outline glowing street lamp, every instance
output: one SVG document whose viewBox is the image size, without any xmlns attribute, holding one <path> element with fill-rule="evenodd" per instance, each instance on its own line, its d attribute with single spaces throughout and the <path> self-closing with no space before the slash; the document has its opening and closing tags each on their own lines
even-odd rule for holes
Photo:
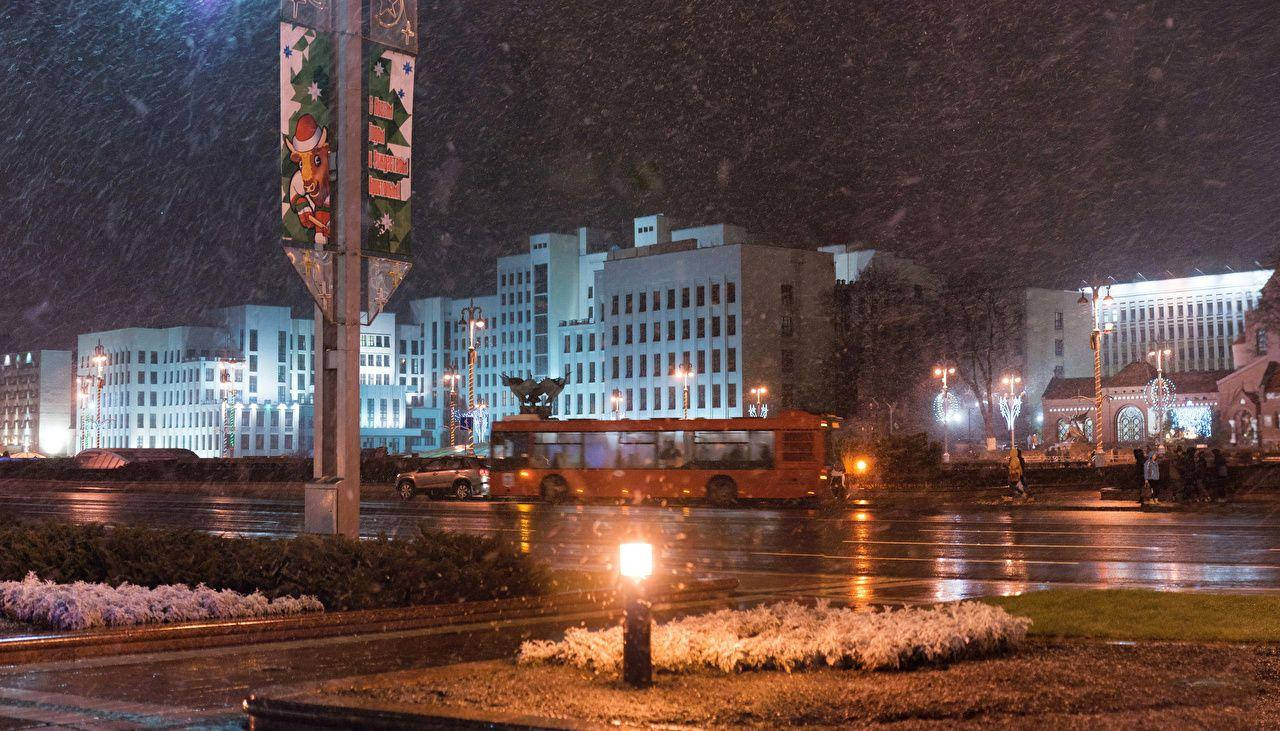
<svg viewBox="0 0 1280 731">
<path fill-rule="evenodd" d="M 1175 399 L 1175 394 L 1172 382 L 1163 376 L 1163 365 L 1165 358 L 1172 356 L 1172 349 L 1167 348 L 1149 351 L 1146 357 L 1155 359 L 1157 371 L 1156 378 L 1151 380 L 1144 389 L 1144 394 L 1147 402 L 1154 414 L 1153 432 L 1159 435 L 1159 440 L 1163 441 L 1165 433 L 1165 415 L 1169 408 L 1173 406 Z"/>
<path fill-rule="evenodd" d="M 96 382 L 95 429 L 95 447 L 101 448 L 102 412 L 102 393 L 105 382 L 104 369 L 108 361 L 108 357 L 102 344 L 99 339 L 90 360 L 95 369 Z"/>
<path fill-rule="evenodd" d="M 620 420 L 624 399 L 621 390 L 615 389 L 612 393 L 610 399 L 615 420 Z"/>
<path fill-rule="evenodd" d="M 441 376 L 442 383 L 448 388 L 447 396 L 449 415 L 449 446 L 453 448 L 456 444 L 457 404 L 457 394 L 456 387 L 459 375 L 456 371 L 451 368 Z"/>
<path fill-rule="evenodd" d="M 477 359 L 476 331 L 485 329 L 486 324 L 482 314 L 482 308 L 473 304 L 461 309 L 462 316 L 458 324 L 467 326 L 468 336 L 468 414 L 474 414 L 475 406 L 475 371 Z M 468 453 L 474 453 L 476 437 L 474 423 L 469 433 L 468 446 Z"/>
<path fill-rule="evenodd" d="M 686 362 L 675 369 L 674 375 L 682 381 L 683 405 L 683 419 L 689 419 L 690 399 L 690 380 L 697 374 L 691 365 Z"/>
<path fill-rule="evenodd" d="M 1021 388 L 1022 378 L 1015 374 L 1008 374 L 1002 378 L 1001 383 L 1008 389 L 1008 393 L 1000 395 L 1000 408 L 1009 428 L 1010 438 L 1010 447 L 1011 451 L 1016 447 L 1015 434 L 1016 420 L 1021 410 L 1022 400 L 1025 393 Z"/>
<path fill-rule="evenodd" d="M 238 390 L 236 382 L 239 380 L 237 370 L 242 366 L 242 362 L 237 359 L 226 357 L 219 357 L 217 361 L 219 376 L 219 387 L 222 417 L 222 444 L 220 450 L 221 457 L 234 458 L 236 401 Z"/>
<path fill-rule="evenodd" d="M 1103 441 L 1102 430 L 1102 385 L 1101 348 L 1103 335 L 1113 333 L 1114 323 L 1102 323 L 1101 314 L 1102 307 L 1114 301 L 1110 293 L 1110 285 L 1095 283 L 1082 288 L 1078 304 L 1090 307 L 1094 324 L 1090 337 L 1090 346 L 1094 353 L 1094 425 L 1095 449 L 1092 460 L 1095 466 L 1102 466 L 1105 459 L 1102 445 Z M 1087 288 L 1092 295 L 1084 294 Z"/>
<path fill-rule="evenodd" d="M 654 571 L 653 545 L 645 542 L 628 542 L 619 545 L 619 572 L 623 579 L 624 607 L 623 640 L 624 644 L 622 670 L 624 682 L 633 687 L 646 687 L 652 684 L 651 635 L 651 603 L 646 596 L 645 581 Z"/>
<path fill-rule="evenodd" d="M 950 459 L 949 448 L 949 424 L 951 416 L 951 407 L 949 387 L 949 377 L 956 373 L 956 369 L 952 367 L 939 365 L 933 369 L 933 377 L 941 379 L 942 384 L 941 395 L 941 408 L 940 417 L 944 427 L 944 439 L 942 459 L 943 463 L 949 463 Z"/>
<path fill-rule="evenodd" d="M 762 399 L 768 393 L 768 389 L 763 385 L 749 389 L 749 393 L 754 397 L 755 403 L 749 406 L 749 416 L 763 418 L 767 416 L 768 411 L 768 407 L 762 403 Z"/>
</svg>

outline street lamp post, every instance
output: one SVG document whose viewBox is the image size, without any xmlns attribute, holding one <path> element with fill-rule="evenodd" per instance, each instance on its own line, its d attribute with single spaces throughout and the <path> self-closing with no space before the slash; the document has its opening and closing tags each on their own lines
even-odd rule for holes
<svg viewBox="0 0 1280 731">
<path fill-rule="evenodd" d="M 1016 420 L 1020 411 L 1024 391 L 1020 390 L 1022 381 L 1021 377 L 1015 374 L 1010 374 L 1002 378 L 1002 384 L 1008 388 L 1008 394 L 1001 394 L 1000 408 L 1009 428 L 1011 452 L 1016 446 L 1015 434 Z"/>
<path fill-rule="evenodd" d="M 950 398 L 949 387 L 949 377 L 957 372 L 954 367 L 940 366 L 934 368 L 933 374 L 935 378 L 940 378 L 942 383 L 941 396 L 941 418 L 944 429 L 944 438 L 942 460 L 944 464 L 950 462 L 949 445 Z"/>
<path fill-rule="evenodd" d="M 1172 356 L 1172 348 L 1164 348 L 1147 352 L 1148 358 L 1154 358 L 1156 362 L 1157 374 L 1156 378 L 1147 388 L 1147 399 L 1154 413 L 1155 428 L 1160 440 L 1163 441 L 1166 409 L 1172 405 L 1173 395 L 1172 390 L 1163 375 L 1163 363 L 1165 358 Z"/>
<path fill-rule="evenodd" d="M 683 419 L 689 419 L 690 401 L 690 381 L 696 374 L 691 364 L 686 362 L 676 368 L 675 375 L 682 380 L 683 412 Z"/>
<path fill-rule="evenodd" d="M 1081 289 L 1078 304 L 1090 306 L 1093 319 L 1093 327 L 1090 337 L 1090 346 L 1094 354 L 1094 426 L 1095 448 L 1092 460 L 1095 466 L 1102 467 L 1104 460 L 1102 426 L 1102 364 L 1101 349 L 1103 335 L 1113 332 L 1113 323 L 1102 323 L 1102 306 L 1113 301 L 1110 291 L 1110 285 L 1097 283 L 1087 285 Z"/>
<path fill-rule="evenodd" d="M 462 308 L 462 316 L 458 324 L 467 326 L 468 336 L 468 393 L 467 412 L 473 421 L 468 438 L 468 453 L 474 453 L 475 447 L 474 411 L 475 407 L 475 371 L 477 359 L 476 331 L 484 329 L 486 325 L 482 315 L 482 309 L 473 302 L 470 306 Z"/>
<path fill-rule="evenodd" d="M 457 402 L 457 395 L 456 386 L 459 376 L 456 371 L 451 368 L 442 375 L 442 381 L 448 390 L 446 396 L 448 403 L 448 415 L 449 445 L 452 449 L 456 444 Z"/>
<path fill-rule="evenodd" d="M 764 386 L 760 386 L 749 389 L 749 393 L 755 398 L 755 403 L 750 409 L 750 416 L 762 418 L 767 417 L 767 407 L 762 402 L 763 397 L 768 393 L 768 389 Z"/>
<path fill-rule="evenodd" d="M 622 390 L 616 389 L 611 393 L 611 402 L 613 414 L 615 420 L 620 420 L 623 402 Z"/>
<path fill-rule="evenodd" d="M 220 450 L 221 457 L 234 458 L 236 398 L 238 391 L 236 387 L 234 370 L 236 366 L 236 360 L 229 358 L 218 358 L 219 380 L 219 387 L 221 400 L 222 422 L 222 442 Z"/>
<path fill-rule="evenodd" d="M 102 410 L 103 387 L 105 383 L 104 371 L 108 358 L 100 340 L 94 348 L 94 353 L 90 360 L 95 369 L 95 381 L 96 387 L 95 404 L 95 447 L 101 448 Z"/>
</svg>

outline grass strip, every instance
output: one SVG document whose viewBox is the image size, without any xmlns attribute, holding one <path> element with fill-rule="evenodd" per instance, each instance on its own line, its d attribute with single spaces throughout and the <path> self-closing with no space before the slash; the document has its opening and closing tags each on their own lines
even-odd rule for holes
<svg viewBox="0 0 1280 731">
<path fill-rule="evenodd" d="M 985 602 L 1002 607 L 1012 614 L 1031 618 L 1033 623 L 1029 631 L 1031 635 L 1131 640 L 1214 641 L 1235 642 L 1280 642 L 1280 594 L 1235 594 L 1172 592 L 1132 589 L 1104 590 L 1054 589 L 1013 596 L 984 598 Z"/>
</svg>

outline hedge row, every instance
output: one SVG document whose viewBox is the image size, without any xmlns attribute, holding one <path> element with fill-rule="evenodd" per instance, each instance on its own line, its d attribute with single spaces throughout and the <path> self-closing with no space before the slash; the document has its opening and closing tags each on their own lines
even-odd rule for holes
<svg viewBox="0 0 1280 731">
<path fill-rule="evenodd" d="M 221 537 L 195 531 L 55 523 L 23 524 L 7 522 L 0 524 L 0 580 L 20 580 L 30 571 L 43 579 L 64 582 L 130 583 L 151 587 L 167 584 L 204 584 L 213 589 L 231 589 L 245 594 L 260 591 L 268 597 L 314 595 L 330 610 L 381 608 L 491 599 L 547 593 L 552 583 L 547 567 L 489 538 L 420 529 L 419 536 L 408 540 L 379 539 L 362 541 L 330 536 L 304 536 L 288 539 Z"/>
</svg>

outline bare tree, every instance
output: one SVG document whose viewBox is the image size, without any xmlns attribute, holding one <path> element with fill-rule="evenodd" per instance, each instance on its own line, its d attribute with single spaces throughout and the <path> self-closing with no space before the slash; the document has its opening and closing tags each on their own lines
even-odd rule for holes
<svg viewBox="0 0 1280 731">
<path fill-rule="evenodd" d="M 985 435 L 989 444 L 995 438 L 997 421 L 1000 416 L 998 403 L 999 379 L 1002 373 L 1020 363 L 1024 312 L 1023 290 L 1004 284 L 1009 280 L 996 271 L 982 270 L 951 273 L 945 278 L 937 306 L 938 330 L 946 355 L 954 364 L 961 380 L 978 400 Z"/>
<path fill-rule="evenodd" d="M 836 398 L 835 410 L 847 416 L 866 418 L 871 404 L 903 410 L 918 393 L 920 381 L 927 374 L 928 358 L 934 347 L 929 322 L 929 290 L 891 269 L 872 263 L 854 282 L 837 284 L 835 295 L 835 362 L 833 392 Z"/>
</svg>

